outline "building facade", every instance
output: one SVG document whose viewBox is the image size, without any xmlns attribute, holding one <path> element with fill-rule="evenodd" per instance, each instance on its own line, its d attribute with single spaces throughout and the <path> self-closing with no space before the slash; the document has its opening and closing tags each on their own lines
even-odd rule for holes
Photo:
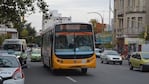
<svg viewBox="0 0 149 84">
<path fill-rule="evenodd" d="M 44 16 L 43 14 L 42 23 L 42 30 L 45 30 L 47 28 L 52 27 L 56 24 L 58 23 L 62 23 L 71 22 L 71 17 L 62 17 L 60 13 L 59 14 L 57 10 L 51 10 L 47 16 Z"/>
<path fill-rule="evenodd" d="M 18 38 L 18 33 L 16 29 L 14 28 L 8 28 L 8 27 L 4 25 L 0 25 L 0 35 L 10 35 L 12 39 L 14 39 Z"/>
<path fill-rule="evenodd" d="M 118 50 L 120 50 L 120 52 L 125 52 L 125 54 L 128 54 L 131 50 L 131 46 L 135 47 L 133 48 L 135 49 L 131 51 L 136 51 L 140 50 L 140 47 L 142 43 L 144 43 L 143 39 L 139 39 L 139 34 L 145 31 L 147 26 L 148 26 L 149 20 L 148 21 L 149 15 L 149 8 L 148 3 L 149 5 L 149 0 L 114 0 L 114 28 L 113 26 L 114 30 L 113 29 L 114 33 L 114 38 L 116 42 Z"/>
</svg>

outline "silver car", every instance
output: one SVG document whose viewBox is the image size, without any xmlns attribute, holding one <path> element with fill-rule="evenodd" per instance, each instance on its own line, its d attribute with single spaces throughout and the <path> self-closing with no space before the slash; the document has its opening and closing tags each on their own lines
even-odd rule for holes
<svg viewBox="0 0 149 84">
<path fill-rule="evenodd" d="M 0 53 L 0 84 L 24 84 L 24 81 L 25 77 L 23 73 L 21 65 L 19 61 L 15 55 L 3 53 Z"/>
<path fill-rule="evenodd" d="M 95 51 L 96 57 L 100 58 L 100 56 L 102 51 L 103 50 L 99 48 L 95 48 Z"/>
<path fill-rule="evenodd" d="M 103 54 L 102 52 L 101 54 L 101 58 L 100 56 L 101 62 L 102 63 L 107 63 L 107 64 L 111 63 L 115 64 L 116 63 L 120 63 L 118 64 L 122 65 L 123 60 L 122 62 L 122 57 L 119 55 L 117 51 L 111 50 L 104 50 Z"/>
</svg>

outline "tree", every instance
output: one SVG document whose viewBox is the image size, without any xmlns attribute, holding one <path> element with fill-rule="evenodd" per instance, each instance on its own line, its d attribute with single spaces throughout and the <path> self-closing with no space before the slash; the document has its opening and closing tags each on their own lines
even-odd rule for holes
<svg viewBox="0 0 149 84">
<path fill-rule="evenodd" d="M 34 27 L 31 27 L 31 23 L 27 23 L 23 26 L 25 27 L 20 29 L 22 29 L 19 37 L 21 38 L 25 38 L 27 41 L 27 43 L 32 43 L 34 40 L 36 33 L 36 31 Z"/>
<path fill-rule="evenodd" d="M 25 23 L 24 19 L 24 15 L 27 14 L 31 14 L 35 12 L 35 4 L 39 7 L 40 11 L 41 12 L 45 14 L 47 14 L 48 10 L 48 6 L 44 0 L 0 0 L 0 24 L 6 24 L 6 25 L 10 23 L 12 23 L 14 26 L 14 28 L 17 28 L 18 32 L 21 32 L 23 28 Z"/>
<path fill-rule="evenodd" d="M 97 29 L 96 24 L 98 23 L 96 19 L 92 19 L 91 18 L 90 23 L 92 23 L 93 27 L 95 33 L 97 33 Z"/>
<path fill-rule="evenodd" d="M 24 38 L 28 37 L 28 33 L 27 29 L 23 29 L 21 33 L 21 37 Z"/>
<path fill-rule="evenodd" d="M 36 33 L 36 31 L 34 27 L 31 27 L 31 23 L 27 23 L 25 26 L 28 32 L 28 35 L 31 36 L 35 37 Z"/>
</svg>

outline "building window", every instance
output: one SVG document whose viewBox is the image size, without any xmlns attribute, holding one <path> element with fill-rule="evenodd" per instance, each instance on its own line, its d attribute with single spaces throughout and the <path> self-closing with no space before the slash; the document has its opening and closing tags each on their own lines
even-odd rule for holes
<svg viewBox="0 0 149 84">
<path fill-rule="evenodd" d="M 124 6 L 124 0 L 120 0 L 120 8 L 122 8 L 123 10 Z"/>
<path fill-rule="evenodd" d="M 130 22 L 130 18 L 128 16 L 127 21 L 127 31 L 129 34 Z"/>
<path fill-rule="evenodd" d="M 131 1 L 133 0 L 128 0 L 128 7 L 131 7 Z"/>
<path fill-rule="evenodd" d="M 132 7 L 135 8 L 135 0 L 132 0 Z"/>
<path fill-rule="evenodd" d="M 143 20 L 143 18 L 142 17 L 138 17 L 138 31 L 141 32 L 142 32 Z"/>
<path fill-rule="evenodd" d="M 132 17 L 131 25 L 132 31 L 131 29 L 132 33 L 136 33 L 134 32 L 135 30 L 136 18 L 134 17 Z"/>
</svg>

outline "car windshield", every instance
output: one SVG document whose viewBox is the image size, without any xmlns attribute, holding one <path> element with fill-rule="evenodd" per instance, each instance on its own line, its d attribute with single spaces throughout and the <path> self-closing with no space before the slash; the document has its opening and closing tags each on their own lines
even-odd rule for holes
<svg viewBox="0 0 149 84">
<path fill-rule="evenodd" d="M 149 53 L 142 53 L 142 58 L 147 59 L 149 59 Z"/>
<path fill-rule="evenodd" d="M 115 51 L 106 51 L 104 52 L 108 55 L 117 55 L 119 54 Z"/>
<path fill-rule="evenodd" d="M 19 65 L 19 64 L 16 58 L 15 57 L 5 56 L 0 56 L 0 65 L 1 69 L 3 67 L 11 67 L 9 68 L 13 67 L 12 68 L 20 66 Z"/>
<path fill-rule="evenodd" d="M 21 51 L 21 45 L 19 44 L 5 44 L 3 48 L 5 50 L 10 50 Z"/>
<path fill-rule="evenodd" d="M 40 54 L 41 52 L 41 50 L 39 49 L 35 50 L 34 51 L 33 49 L 32 54 Z"/>
</svg>

